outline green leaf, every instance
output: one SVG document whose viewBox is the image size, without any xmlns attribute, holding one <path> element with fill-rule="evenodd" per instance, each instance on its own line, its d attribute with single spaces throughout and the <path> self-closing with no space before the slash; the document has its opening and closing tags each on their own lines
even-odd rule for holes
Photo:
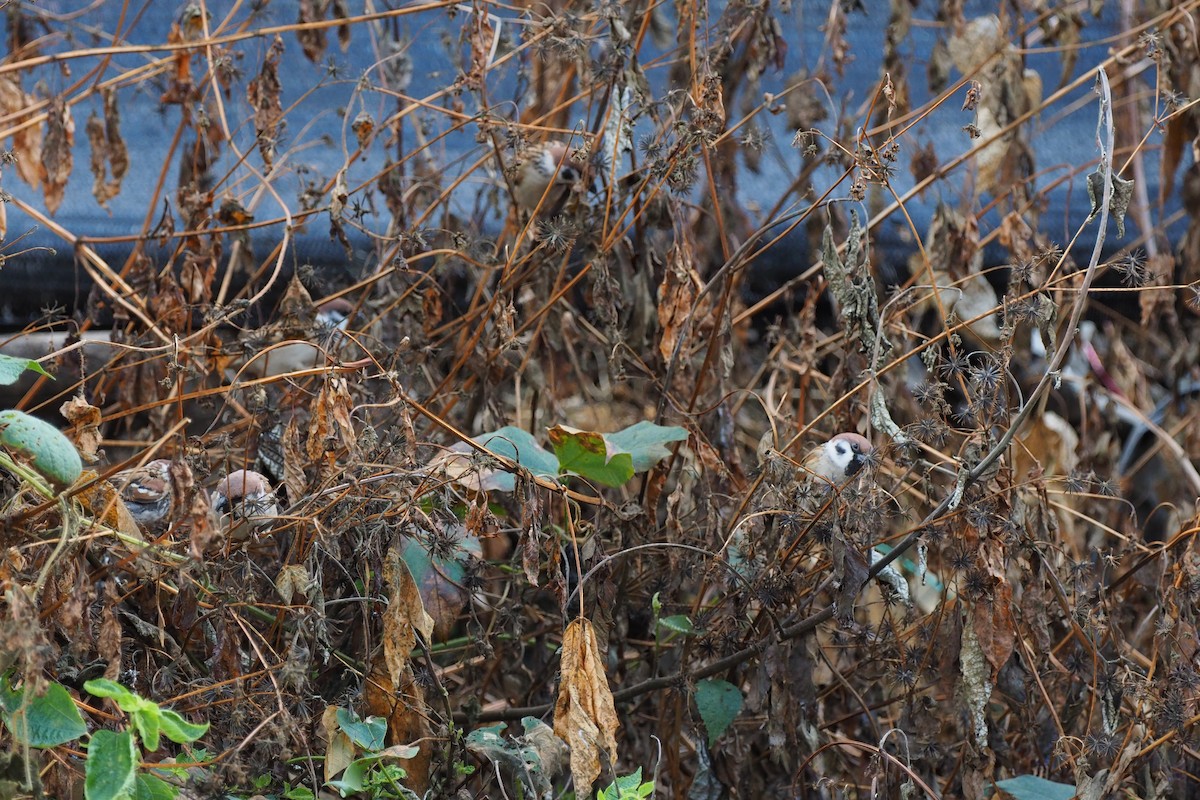
<svg viewBox="0 0 1200 800">
<path fill-rule="evenodd" d="M 694 632 L 694 627 L 690 619 L 685 615 L 673 615 L 659 619 L 659 625 L 673 632 L 685 634 L 690 634 Z"/>
<path fill-rule="evenodd" d="M 660 426 L 648 421 L 642 421 L 615 433 L 608 434 L 605 438 L 618 449 L 631 455 L 634 471 L 641 472 L 649 470 L 659 461 L 671 455 L 666 445 L 672 442 L 685 441 L 688 437 L 688 432 L 679 426 Z"/>
<path fill-rule="evenodd" d="M 8 355 L 0 354 L 0 385 L 11 385 L 17 382 L 26 371 L 32 371 L 47 377 L 53 378 L 38 362 L 30 359 L 25 359 Z"/>
<path fill-rule="evenodd" d="M 134 800 L 172 800 L 178 796 L 179 789 L 154 775 L 142 772 L 136 776 L 134 796 Z"/>
<path fill-rule="evenodd" d="M 136 710 L 131 713 L 131 721 L 138 732 L 146 749 L 153 751 L 158 750 L 161 727 L 161 711 L 156 707 L 152 710 Z"/>
<path fill-rule="evenodd" d="M 472 440 L 492 453 L 515 462 L 536 476 L 558 480 L 559 466 L 557 458 L 541 446 L 527 431 L 511 426 L 507 426 L 498 430 L 479 435 Z M 483 491 L 496 490 L 510 492 L 515 491 L 515 477 L 507 467 L 498 464 L 490 467 L 476 463 L 475 448 L 463 441 L 451 447 L 449 454 L 441 460 L 452 478 L 467 486 Z"/>
<path fill-rule="evenodd" d="M 162 709 L 160 719 L 163 734 L 172 741 L 179 744 L 185 744 L 198 740 L 209 728 L 209 723 L 191 723 L 177 712 L 169 709 Z"/>
<path fill-rule="evenodd" d="M 11 410 L 0 411 L 0 445 L 21 455 L 36 472 L 58 488 L 64 488 L 74 483 L 82 472 L 82 461 L 73 443 L 55 427 L 47 422 L 19 411 Z"/>
<path fill-rule="evenodd" d="M 1015 800 L 1071 800 L 1076 794 L 1076 787 L 1072 784 L 1057 783 L 1031 775 L 1024 775 L 996 782 L 995 786 L 1001 792 L 1000 797 Z"/>
<path fill-rule="evenodd" d="M 89 680 L 85 683 L 83 688 L 90 694 L 97 697 L 112 699 L 124 710 L 128 711 L 134 708 L 139 697 L 120 683 L 104 678 Z"/>
<path fill-rule="evenodd" d="M 88 744 L 85 783 L 85 800 L 132 800 L 134 794 L 138 755 L 132 734 L 128 731 L 117 733 L 106 730 L 98 730 L 91 738 Z"/>
<path fill-rule="evenodd" d="M 710 748 L 739 714 L 743 703 L 741 692 L 729 682 L 715 679 L 705 679 L 696 684 L 695 699 L 698 710 L 708 732 L 708 741 Z"/>
<path fill-rule="evenodd" d="M 549 437 L 558 459 L 560 469 L 615 488 L 624 485 L 634 474 L 632 455 L 610 446 L 603 434 L 589 431 L 581 431 L 557 424 L 549 430 Z"/>
<path fill-rule="evenodd" d="M 368 768 L 375 763 L 375 759 L 358 759 L 350 764 L 343 772 L 340 779 L 328 781 L 327 785 L 338 791 L 341 796 L 345 797 L 354 792 L 362 791 L 366 785 L 366 776 Z"/>
<path fill-rule="evenodd" d="M 6 715 L 5 722 L 17 741 L 30 747 L 44 748 L 55 747 L 83 736 L 86 732 L 86 726 L 69 692 L 59 683 L 50 683 L 43 695 L 29 698 L 28 703 L 23 702 L 25 698 L 24 690 L 8 693 L 4 706 L 13 708 L 12 712 Z"/>
<path fill-rule="evenodd" d="M 364 750 L 372 752 L 382 749 L 387 727 L 386 720 L 377 716 L 370 716 L 365 720 L 361 719 L 354 711 L 344 708 L 338 708 L 336 718 L 341 730 L 347 734 L 355 744 Z"/>
<path fill-rule="evenodd" d="M 625 776 L 618 776 L 613 783 L 598 793 L 598 798 L 605 800 L 615 800 L 633 795 L 637 795 L 642 784 L 641 779 L 641 767 L 638 767 L 635 772 Z"/>
</svg>

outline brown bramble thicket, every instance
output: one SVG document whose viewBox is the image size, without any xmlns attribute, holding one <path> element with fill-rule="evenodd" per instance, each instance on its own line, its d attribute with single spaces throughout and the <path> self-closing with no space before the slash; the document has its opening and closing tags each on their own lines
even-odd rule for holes
<svg viewBox="0 0 1200 800">
<path fill-rule="evenodd" d="M 271 29 L 250 9 L 183 8 L 170 30 L 101 31 L 32 3 L 7 3 L 9 50 L 0 65 L 0 135 L 7 202 L 56 236 L 92 290 L 79 308 L 52 310 L 28 330 L 113 330 L 109 350 L 62 341 L 42 378 L 7 401 L 58 421 L 92 465 L 63 508 L 4 478 L 1 661 L 19 685 L 56 681 L 72 689 L 92 727 L 120 727 L 122 717 L 80 688 L 102 674 L 210 726 L 188 792 L 249 792 L 252 779 L 320 787 L 335 705 L 388 719 L 388 744 L 418 744 L 407 786 L 433 797 L 504 797 L 643 770 L 662 796 L 733 797 L 983 797 L 993 781 L 1029 774 L 1076 786 L 1083 797 L 1196 793 L 1197 656 L 1200 325 L 1200 129 L 1196 0 L 1120 5 L 1111 40 L 1080 4 L 1009 3 L 999 17 L 965 18 L 960 4 L 611 2 L 367 4 L 302 2 L 298 20 Z M 689 432 L 669 458 L 619 489 L 518 473 L 514 491 L 482 493 L 471 473 L 514 466 L 475 451 L 449 469 L 448 448 L 503 426 L 613 431 L 646 418 Z M 129 199 L 131 168 L 157 173 L 135 204 L 145 221 L 118 263 L 102 257 L 96 231 L 55 222 L 55 209 L 90 183 L 74 156 L 81 116 L 96 209 Z M 206 490 L 242 467 L 271 473 L 286 503 L 270 532 L 233 542 L 210 515 Z M 170 530 L 150 541 L 121 517 L 105 480 L 120 467 L 171 457 L 176 501 Z M 531 216 L 511 208 L 512 183 L 530 146 L 564 140 L 584 173 L 563 199 Z M 538 739 L 539 775 L 497 766 L 465 734 L 531 715 L 552 724 L 573 750 Z M 865 473 L 832 491 L 798 469 L 808 448 L 843 429 L 867 433 L 877 449 Z M 255 354 L 314 335 L 317 306 L 337 297 L 351 302 L 349 324 L 310 368 L 273 372 Z M 80 746 L 21 752 L 6 731 L 0 741 L 32 765 L 47 796 L 67 797 L 83 783 Z M 135 96 L 151 93 L 171 148 L 160 165 L 129 151 Z M 718 679 L 743 698 L 737 718 L 710 744 L 696 686 Z M 1037 142 L 1072 114 L 1086 115 L 1087 140 L 1065 155 Z M 296 236 L 326 229 L 338 254 L 320 266 Z M 26 257 L 10 215 L 0 218 L 8 267 Z M 439 64 L 413 60 L 413 37 L 441 37 Z M 882 51 L 855 52 L 852 29 L 884 29 Z M 311 118 L 337 115 L 341 140 L 308 134 Z M 348 48 L 372 54 L 368 69 L 338 67 Z M 336 109 L 305 104 L 317 88 L 339 92 Z M 850 64 L 874 69 L 873 86 L 849 86 Z M 1045 213 L 1055 191 L 1073 223 Z M 926 52 L 912 38 L 934 27 L 937 46 Z M 1050 53 L 1061 75 L 1029 68 Z"/>
</svg>

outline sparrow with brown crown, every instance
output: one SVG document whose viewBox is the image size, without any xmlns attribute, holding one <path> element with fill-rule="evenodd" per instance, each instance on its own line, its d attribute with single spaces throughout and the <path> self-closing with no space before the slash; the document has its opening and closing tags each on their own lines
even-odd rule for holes
<svg viewBox="0 0 1200 800">
<path fill-rule="evenodd" d="M 542 214 L 555 213 L 566 199 L 573 185 L 580 180 L 581 172 L 579 165 L 571 159 L 571 152 L 566 143 L 555 139 L 532 147 L 524 155 L 513 182 L 513 196 L 517 205 L 524 210 L 531 212 L 538 208 Z"/>
<path fill-rule="evenodd" d="M 235 470 L 221 480 L 212 494 L 211 501 L 213 511 L 220 517 L 221 527 L 232 540 L 241 541 L 270 527 L 279 513 L 275 493 L 268 479 L 260 473 L 250 470 Z"/>
<path fill-rule="evenodd" d="M 171 462 L 167 459 L 155 459 L 141 466 L 121 471 L 112 477 L 112 482 L 133 519 L 144 532 L 151 534 L 161 534 L 169 525 L 173 502 L 173 493 L 170 475 Z"/>
<path fill-rule="evenodd" d="M 873 447 L 867 439 L 858 433 L 844 432 L 834 436 L 810 452 L 804 461 L 802 469 L 804 473 L 830 484 L 840 485 L 859 472 L 870 457 Z"/>
</svg>

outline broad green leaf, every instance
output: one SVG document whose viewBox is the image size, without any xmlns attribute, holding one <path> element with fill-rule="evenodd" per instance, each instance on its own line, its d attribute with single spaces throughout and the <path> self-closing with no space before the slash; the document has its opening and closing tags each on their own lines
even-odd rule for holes
<svg viewBox="0 0 1200 800">
<path fill-rule="evenodd" d="M 134 800 L 173 800 L 179 795 L 179 789 L 154 775 L 142 772 L 137 774 L 135 783 Z"/>
<path fill-rule="evenodd" d="M 537 476 L 554 478 L 558 473 L 559 467 L 557 459 L 549 452 L 545 450 L 529 432 L 513 426 L 506 426 L 496 431 L 475 437 L 475 441 L 492 452 L 515 461 Z"/>
<path fill-rule="evenodd" d="M 37 361 L 6 355 L 0 353 L 0 385 L 12 385 L 27 371 L 32 371 L 47 377 L 53 378 Z"/>
<path fill-rule="evenodd" d="M 339 726 L 351 739 L 358 746 L 364 750 L 371 752 L 377 751 L 383 748 L 387 725 L 386 720 L 377 716 L 370 716 L 365 720 L 361 719 L 354 711 L 344 708 L 337 708 L 336 717 Z"/>
<path fill-rule="evenodd" d="M 59 683 L 50 683 L 44 695 L 29 698 L 28 703 L 24 703 L 24 690 L 9 694 L 9 700 L 13 701 L 13 711 L 7 715 L 5 721 L 14 738 L 19 742 L 30 747 L 47 748 L 57 746 L 81 737 L 86 733 L 86 726 L 68 691 Z"/>
<path fill-rule="evenodd" d="M 85 781 L 85 800 L 133 800 L 138 761 L 138 755 L 132 734 L 128 731 L 117 733 L 106 730 L 95 731 L 89 742 Z"/>
<path fill-rule="evenodd" d="M 445 631 L 450 629 L 470 594 L 463 588 L 467 562 L 482 557 L 482 547 L 478 538 L 468 533 L 462 524 L 453 524 L 446 527 L 444 535 L 453 537 L 453 551 L 444 555 L 432 555 L 425 542 L 415 537 L 406 539 L 401 547 L 401 558 L 407 566 L 419 593 L 425 610 L 434 621 L 436 631 Z"/>
<path fill-rule="evenodd" d="M 370 757 L 369 759 L 359 759 L 351 763 L 343 772 L 340 779 L 329 781 L 327 785 L 337 790 L 342 797 L 346 797 L 352 793 L 362 791 L 366 785 L 366 776 L 368 768 L 378 760 Z"/>
<path fill-rule="evenodd" d="M 616 487 L 624 485 L 635 473 L 631 454 L 610 447 L 603 434 L 589 431 L 579 431 L 559 424 L 549 430 L 549 438 L 557 456 L 560 467 L 565 472 L 572 473 L 608 486 Z"/>
<path fill-rule="evenodd" d="M 557 457 L 543 448 L 531 434 L 519 428 L 507 426 L 498 430 L 482 434 L 472 440 L 494 454 L 514 461 L 538 477 L 557 479 L 559 468 Z M 515 488 L 515 477 L 507 468 L 497 465 L 490 467 L 478 463 L 480 456 L 470 444 L 460 442 L 452 447 L 449 452 L 437 460 L 438 465 L 455 480 L 464 485 L 483 491 L 497 490 L 511 493 Z"/>
<path fill-rule="evenodd" d="M 163 734 L 172 741 L 179 744 L 186 744 L 197 740 L 209 729 L 209 723 L 191 723 L 180 714 L 170 709 L 162 709 L 160 721 Z"/>
<path fill-rule="evenodd" d="M 1065 784 L 1053 782 L 1033 775 L 1024 775 L 996 782 L 995 786 L 1001 792 L 997 797 L 1015 800 L 1071 800 L 1076 794 L 1076 787 L 1072 784 Z"/>
<path fill-rule="evenodd" d="M 642 421 L 622 430 L 606 435 L 606 439 L 618 449 L 631 455 L 634 471 L 641 472 L 650 470 L 657 462 L 671 455 L 666 445 L 673 442 L 684 441 L 688 438 L 688 432 L 679 426 L 661 426 L 648 421 Z"/>
<path fill-rule="evenodd" d="M 708 733 L 708 741 L 710 748 L 739 714 L 743 703 L 742 693 L 736 687 L 724 680 L 708 679 L 696 683 L 695 699 L 698 710 Z"/>
<path fill-rule="evenodd" d="M 59 489 L 72 485 L 82 473 L 82 462 L 79 454 L 73 443 L 55 427 L 47 422 L 19 411 L 9 410 L 0 411 L 0 445 L 21 455 L 33 470 Z"/>
</svg>

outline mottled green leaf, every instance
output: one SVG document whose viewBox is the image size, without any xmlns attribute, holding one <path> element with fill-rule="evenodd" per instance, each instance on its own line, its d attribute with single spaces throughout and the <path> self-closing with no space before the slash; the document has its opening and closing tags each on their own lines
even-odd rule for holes
<svg viewBox="0 0 1200 800">
<path fill-rule="evenodd" d="M 562 470 L 613 487 L 620 486 L 627 482 L 634 474 L 632 455 L 609 445 L 604 434 L 588 431 L 581 431 L 560 425 L 549 429 L 549 437 Z"/>
</svg>

